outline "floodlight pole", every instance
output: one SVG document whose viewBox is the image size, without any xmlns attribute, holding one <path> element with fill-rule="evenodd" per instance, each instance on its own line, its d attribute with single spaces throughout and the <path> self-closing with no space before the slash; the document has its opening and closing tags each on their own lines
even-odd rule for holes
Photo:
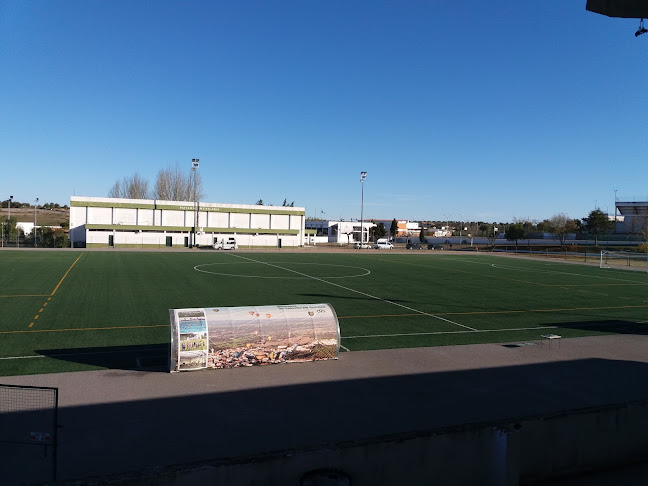
<svg viewBox="0 0 648 486">
<path fill-rule="evenodd" d="M 196 234 L 198 222 L 198 215 L 197 192 L 196 170 L 199 166 L 199 159 L 195 157 L 192 161 L 193 189 L 194 214 L 193 239 L 192 243 L 195 248 L 197 246 L 196 239 Z"/>
<path fill-rule="evenodd" d="M 361 249 L 364 242 L 364 226 L 363 211 L 364 189 L 364 181 L 366 178 L 367 173 L 366 171 L 361 173 L 361 226 L 361 239 L 360 244 L 361 242 Z"/>
<path fill-rule="evenodd" d="M 34 248 L 36 248 L 36 223 L 38 216 L 36 215 L 36 211 L 38 208 L 38 198 L 36 198 L 36 203 L 34 206 Z"/>
<path fill-rule="evenodd" d="M 616 234 L 617 211 L 617 209 L 616 202 L 618 201 L 617 196 L 617 189 L 614 189 L 615 199 L 615 205 L 614 209 L 615 211 L 614 220 L 615 226 L 614 230 Z"/>
<path fill-rule="evenodd" d="M 8 218 L 7 222 L 8 228 L 8 246 L 10 241 L 11 217 L 11 204 L 13 197 L 12 195 L 11 195 L 8 201 Z"/>
</svg>

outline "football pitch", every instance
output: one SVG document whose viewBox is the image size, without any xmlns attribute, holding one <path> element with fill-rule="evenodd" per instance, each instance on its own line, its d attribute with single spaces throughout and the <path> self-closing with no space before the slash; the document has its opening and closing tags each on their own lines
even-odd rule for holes
<svg viewBox="0 0 648 486">
<path fill-rule="evenodd" d="M 169 350 L 169 309 L 179 308 L 321 303 L 331 303 L 339 318 L 342 351 L 488 343 L 513 343 L 538 342 L 542 334 L 558 334 L 564 338 L 615 333 L 648 334 L 648 275 L 644 273 L 488 254 L 421 252 L 404 253 L 385 251 L 314 253 L 307 251 L 258 253 L 242 251 L 223 252 L 202 250 L 180 252 L 62 251 L 0 251 L 0 376 L 97 369 L 139 369 L 166 364 Z"/>
</svg>

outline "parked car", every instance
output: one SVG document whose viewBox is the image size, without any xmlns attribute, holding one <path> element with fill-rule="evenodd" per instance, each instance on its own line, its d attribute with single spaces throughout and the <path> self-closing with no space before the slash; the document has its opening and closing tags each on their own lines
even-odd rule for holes
<svg viewBox="0 0 648 486">
<path fill-rule="evenodd" d="M 427 249 L 430 250 L 444 250 L 444 246 L 443 246 L 439 244 L 428 244 Z"/>
<path fill-rule="evenodd" d="M 357 242 L 354 244 L 354 248 L 357 249 L 371 249 L 372 247 L 370 244 Z"/>
<path fill-rule="evenodd" d="M 419 250 L 423 249 L 422 245 L 418 243 L 407 243 L 406 245 L 406 249 Z"/>
<path fill-rule="evenodd" d="M 375 249 L 393 249 L 394 247 L 392 243 L 387 239 L 378 239 L 374 246 Z"/>
<path fill-rule="evenodd" d="M 226 250 L 230 249 L 234 250 L 238 248 L 238 246 L 235 238 L 231 237 L 228 237 L 230 238 L 220 240 L 216 240 L 213 246 L 214 249 L 221 250 Z"/>
</svg>

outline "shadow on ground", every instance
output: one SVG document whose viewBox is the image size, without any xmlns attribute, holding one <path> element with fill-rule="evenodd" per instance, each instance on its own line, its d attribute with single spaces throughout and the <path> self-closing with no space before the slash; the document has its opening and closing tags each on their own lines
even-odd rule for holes
<svg viewBox="0 0 648 486">
<path fill-rule="evenodd" d="M 378 484 L 377 474 L 391 485 L 401 479 L 401 484 L 416 483 L 421 474 L 431 473 L 440 484 L 477 484 L 455 481 L 468 474 L 485 474 L 459 464 L 489 464 L 490 447 L 501 447 L 500 442 L 483 442 L 483 435 L 513 424 L 520 432 L 520 449 L 526 460 L 520 460 L 520 475 L 528 474 L 536 464 L 549 477 L 571 467 L 599 467 L 595 460 L 599 450 L 624 450 L 624 436 L 584 439 L 594 433 L 579 421 L 566 429 L 541 425 L 550 419 L 567 417 L 565 411 L 604 409 L 614 405 L 648 400 L 648 364 L 599 358 L 539 364 L 310 383 L 286 386 L 272 367 L 219 370 L 169 375 L 73 374 L 74 385 L 80 394 L 90 387 L 115 389 L 136 387 L 145 398 L 146 387 L 167 390 L 168 398 L 119 401 L 119 397 L 110 396 L 110 403 L 62 408 L 59 412 L 58 480 L 66 480 L 191 464 L 194 469 L 202 462 L 220 463 L 243 457 L 250 468 L 266 454 L 280 454 L 280 461 L 303 453 L 314 460 L 331 451 L 339 451 L 337 466 L 354 476 L 354 484 Z M 43 445 L 33 444 L 29 452 L 11 448 L 11 453 L 0 457 L 0 470 L 20 472 L 19 481 L 43 467 L 42 478 L 51 474 L 51 462 L 34 460 L 43 455 Z M 41 411 L 18 411 L 0 416 L 0 446 L 9 434 L 14 441 L 37 426 Z M 238 384 L 265 378 L 264 387 L 213 393 L 215 383 Z M 441 449 L 433 437 L 457 433 L 451 454 Z M 632 440 L 648 440 L 648 421 L 638 422 Z M 283 373 L 299 372 L 299 367 L 317 367 L 318 363 L 283 366 Z M 344 450 L 361 446 L 365 452 L 352 460 Z M 406 455 L 393 452 L 406 441 L 414 441 Z M 477 443 L 461 443 L 472 426 Z M 627 425 L 611 425 L 620 434 L 628 434 Z M 633 460 L 637 457 L 615 457 L 613 461 Z M 274 473 L 285 474 L 279 466 Z M 544 451 L 535 462 L 538 450 Z M 335 366 L 345 366 L 341 359 Z"/>
<path fill-rule="evenodd" d="M 169 372 L 170 344 L 159 344 L 156 345 L 113 346 L 38 350 L 36 352 L 46 357 L 69 362 L 111 369 Z"/>
</svg>

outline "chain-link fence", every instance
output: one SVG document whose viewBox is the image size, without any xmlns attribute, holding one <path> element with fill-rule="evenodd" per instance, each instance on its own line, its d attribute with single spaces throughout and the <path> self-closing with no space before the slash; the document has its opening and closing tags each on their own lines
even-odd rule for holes
<svg viewBox="0 0 648 486">
<path fill-rule="evenodd" d="M 56 481 L 57 428 L 58 424 L 58 388 L 8 385 L 0 385 L 0 469 L 2 477 L 0 482 L 7 485 L 32 484 Z"/>
</svg>

